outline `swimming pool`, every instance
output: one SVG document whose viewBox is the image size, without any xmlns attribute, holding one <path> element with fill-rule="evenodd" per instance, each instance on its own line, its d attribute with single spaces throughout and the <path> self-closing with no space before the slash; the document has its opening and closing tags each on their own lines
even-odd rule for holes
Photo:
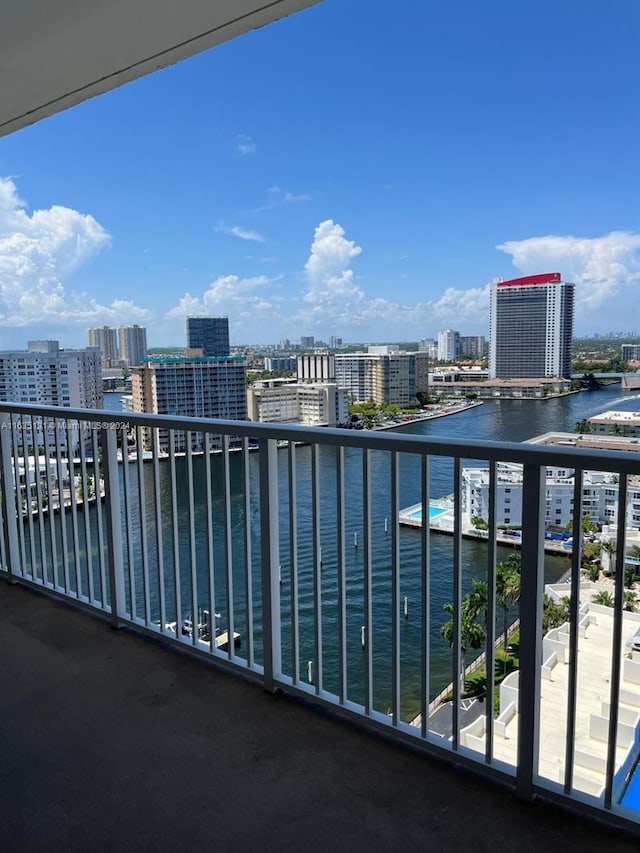
<svg viewBox="0 0 640 853">
<path fill-rule="evenodd" d="M 443 514 L 447 511 L 446 509 L 438 506 L 429 505 L 429 519 L 431 520 Z M 409 515 L 410 518 L 422 521 L 422 508 L 420 507 L 411 512 Z"/>
<path fill-rule="evenodd" d="M 630 779 L 623 797 L 621 803 L 622 806 L 635 811 L 640 811 L 640 764 L 637 764 Z"/>
</svg>

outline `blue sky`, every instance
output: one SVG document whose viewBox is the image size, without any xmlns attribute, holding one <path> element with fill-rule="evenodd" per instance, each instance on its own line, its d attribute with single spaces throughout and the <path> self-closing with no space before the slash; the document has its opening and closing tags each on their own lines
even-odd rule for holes
<svg viewBox="0 0 640 853">
<path fill-rule="evenodd" d="M 146 323 L 151 345 L 184 345 L 184 317 L 190 313 L 229 314 L 232 343 L 266 343 L 308 335 L 364 342 L 414 340 L 454 327 L 464 334 L 488 333 L 488 285 L 494 278 L 557 270 L 577 284 L 576 334 L 640 328 L 638 307 L 640 280 L 640 64 L 637 60 L 640 6 L 635 0 L 329 0 L 0 140 L 0 347 L 21 346 L 31 337 L 57 336 L 65 346 L 85 345 L 90 324 Z"/>
</svg>

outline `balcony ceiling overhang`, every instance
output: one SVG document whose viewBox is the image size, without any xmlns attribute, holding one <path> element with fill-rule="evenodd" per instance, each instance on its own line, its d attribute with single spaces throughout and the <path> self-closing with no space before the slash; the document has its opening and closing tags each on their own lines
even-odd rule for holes
<svg viewBox="0 0 640 853">
<path fill-rule="evenodd" d="M 0 135 L 5 135 L 118 86 L 314 4 L 320 0 L 53 0 L 22 0 L 5 4 L 1 15 L 0 38 Z"/>
</svg>

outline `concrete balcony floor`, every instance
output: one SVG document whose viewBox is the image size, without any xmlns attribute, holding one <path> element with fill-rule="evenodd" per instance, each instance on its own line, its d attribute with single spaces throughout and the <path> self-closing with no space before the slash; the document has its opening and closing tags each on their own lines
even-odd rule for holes
<svg viewBox="0 0 640 853">
<path fill-rule="evenodd" d="M 114 632 L 103 622 L 24 588 L 0 583 L 0 721 L 0 850 L 5 851 L 181 851 L 191 849 L 225 851 L 476 851 L 637 851 L 637 840 L 541 802 L 524 805 L 502 788 L 389 743 L 281 695 L 270 696 L 255 685 L 213 669 L 124 630 Z"/>
</svg>

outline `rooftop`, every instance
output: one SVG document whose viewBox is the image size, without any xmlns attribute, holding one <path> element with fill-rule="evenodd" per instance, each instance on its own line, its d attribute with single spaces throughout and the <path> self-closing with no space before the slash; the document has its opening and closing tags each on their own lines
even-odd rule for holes
<svg viewBox="0 0 640 853">
<path fill-rule="evenodd" d="M 6 852 L 34 850 L 175 850 L 215 848 L 225 850 L 386 850 L 409 849 L 452 850 L 500 850 L 539 849 L 572 853 L 636 851 L 638 841 L 542 802 L 527 806 L 500 787 L 395 745 L 279 694 L 271 695 L 246 680 L 235 678 L 125 630 L 115 631 L 101 621 L 30 590 L 1 583 L 0 588 L 0 633 L 5 681 L 13 687 L 0 693 L 1 739 L 5 780 L 0 821 L 0 848 Z"/>
</svg>

